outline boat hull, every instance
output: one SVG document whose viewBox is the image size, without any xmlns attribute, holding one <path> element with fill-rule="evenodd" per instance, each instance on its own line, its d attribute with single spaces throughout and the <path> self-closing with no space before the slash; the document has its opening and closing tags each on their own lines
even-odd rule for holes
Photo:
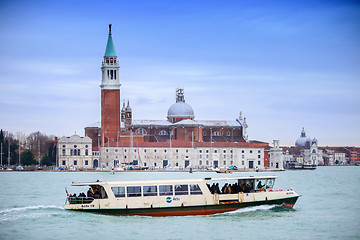
<svg viewBox="0 0 360 240">
<path fill-rule="evenodd" d="M 223 213 L 237 210 L 242 208 L 255 206 L 266 205 L 277 205 L 282 206 L 286 208 L 292 208 L 296 202 L 299 196 L 288 197 L 290 198 L 275 199 L 262 201 L 242 202 L 234 201 L 226 202 L 222 202 L 219 204 L 212 205 L 190 206 L 170 207 L 148 208 L 110 208 L 94 209 L 96 208 L 88 209 L 79 209 L 73 208 L 67 210 L 71 210 L 97 213 L 115 215 L 129 215 L 152 216 L 178 216 L 201 215 L 207 215 Z"/>
</svg>

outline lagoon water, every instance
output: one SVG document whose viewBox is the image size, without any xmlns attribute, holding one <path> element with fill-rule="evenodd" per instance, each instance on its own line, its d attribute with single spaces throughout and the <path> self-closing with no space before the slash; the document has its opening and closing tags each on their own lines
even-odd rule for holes
<svg viewBox="0 0 360 240">
<path fill-rule="evenodd" d="M 0 239 L 360 239 L 360 192 L 358 188 L 360 181 L 360 167 L 320 167 L 313 171 L 295 171 L 273 172 L 220 174 L 209 172 L 118 172 L 112 175 L 108 172 L 0 172 L 1 191 L 0 198 Z M 148 179 L 171 179 L 235 176 L 243 176 L 256 175 L 278 175 L 274 189 L 285 189 L 292 188 L 301 195 L 293 210 L 286 209 L 276 206 L 265 206 L 246 208 L 228 213 L 207 216 L 163 217 L 115 216 L 67 211 L 63 209 L 66 197 L 65 186 L 71 193 L 80 191 L 79 187 L 71 187 L 71 182 L 131 180 Z"/>
</svg>

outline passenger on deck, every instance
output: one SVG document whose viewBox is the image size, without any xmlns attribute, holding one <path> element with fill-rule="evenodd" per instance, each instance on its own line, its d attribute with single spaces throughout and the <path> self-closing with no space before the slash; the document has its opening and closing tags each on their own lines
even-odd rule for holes
<svg viewBox="0 0 360 240">
<path fill-rule="evenodd" d="M 72 204 L 76 204 L 77 202 L 77 198 L 76 193 L 74 193 L 71 198 L 71 202 Z"/>
<path fill-rule="evenodd" d="M 215 187 L 216 189 L 215 183 L 213 183 L 210 188 L 209 188 L 211 193 L 214 194 L 215 192 Z"/>
<path fill-rule="evenodd" d="M 219 183 L 214 184 L 216 183 L 214 183 L 212 186 L 212 194 L 220 194 L 221 192 L 220 193 Z"/>
<path fill-rule="evenodd" d="M 234 183 L 231 187 L 232 193 L 234 193 L 235 194 L 239 192 L 238 186 L 237 183 Z"/>
<path fill-rule="evenodd" d="M 247 183 L 245 187 L 245 193 L 250 193 L 251 189 L 252 191 L 252 185 L 251 187 L 250 183 Z"/>
<path fill-rule="evenodd" d="M 223 194 L 231 194 L 231 188 L 228 183 L 226 183 L 223 188 L 222 191 Z"/>
<path fill-rule="evenodd" d="M 257 187 L 259 189 L 263 188 L 265 185 L 266 184 L 262 185 L 261 182 L 262 181 L 259 181 Z"/>
<path fill-rule="evenodd" d="M 96 188 L 95 190 L 94 197 L 96 199 L 101 199 L 101 195 L 99 189 Z"/>
<path fill-rule="evenodd" d="M 225 184 L 224 185 L 221 190 L 221 193 L 224 194 L 225 192 L 226 187 L 227 183 Z"/>
<path fill-rule="evenodd" d="M 241 185 L 240 186 L 240 192 L 245 192 L 245 183 Z"/>
<path fill-rule="evenodd" d="M 90 198 L 94 198 L 94 194 L 92 190 L 92 188 L 89 188 L 88 192 L 87 190 L 87 197 Z"/>
</svg>

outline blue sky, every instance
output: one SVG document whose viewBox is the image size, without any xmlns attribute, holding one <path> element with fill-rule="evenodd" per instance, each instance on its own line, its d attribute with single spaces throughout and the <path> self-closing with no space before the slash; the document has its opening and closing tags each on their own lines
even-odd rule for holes
<svg viewBox="0 0 360 240">
<path fill-rule="evenodd" d="M 241 110 L 247 119 L 249 138 L 268 142 L 278 138 L 281 145 L 293 145 L 304 126 L 308 136 L 317 138 L 321 146 L 360 145 L 360 1 L 170 1 L 64 1 L 9 1 L 0 3 L 0 128 L 14 133 L 19 132 L 29 133 L 38 131 L 59 136 L 69 136 L 75 133 L 84 134 L 84 127 L 100 120 L 100 98 L 101 64 L 107 42 L 108 24 L 112 24 L 113 39 L 120 64 L 121 98 L 130 100 L 134 119 L 166 119 L 167 110 L 175 102 L 175 89 L 182 86 L 185 90 L 185 101 L 194 108 L 196 120 L 236 120 Z"/>
</svg>

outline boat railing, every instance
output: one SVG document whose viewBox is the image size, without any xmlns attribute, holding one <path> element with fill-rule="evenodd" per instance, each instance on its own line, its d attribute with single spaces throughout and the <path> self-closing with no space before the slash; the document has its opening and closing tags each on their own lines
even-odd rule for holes
<svg viewBox="0 0 360 240">
<path fill-rule="evenodd" d="M 91 203 L 94 199 L 95 198 L 89 197 L 67 197 L 67 203 L 70 204 L 87 204 Z"/>
</svg>

